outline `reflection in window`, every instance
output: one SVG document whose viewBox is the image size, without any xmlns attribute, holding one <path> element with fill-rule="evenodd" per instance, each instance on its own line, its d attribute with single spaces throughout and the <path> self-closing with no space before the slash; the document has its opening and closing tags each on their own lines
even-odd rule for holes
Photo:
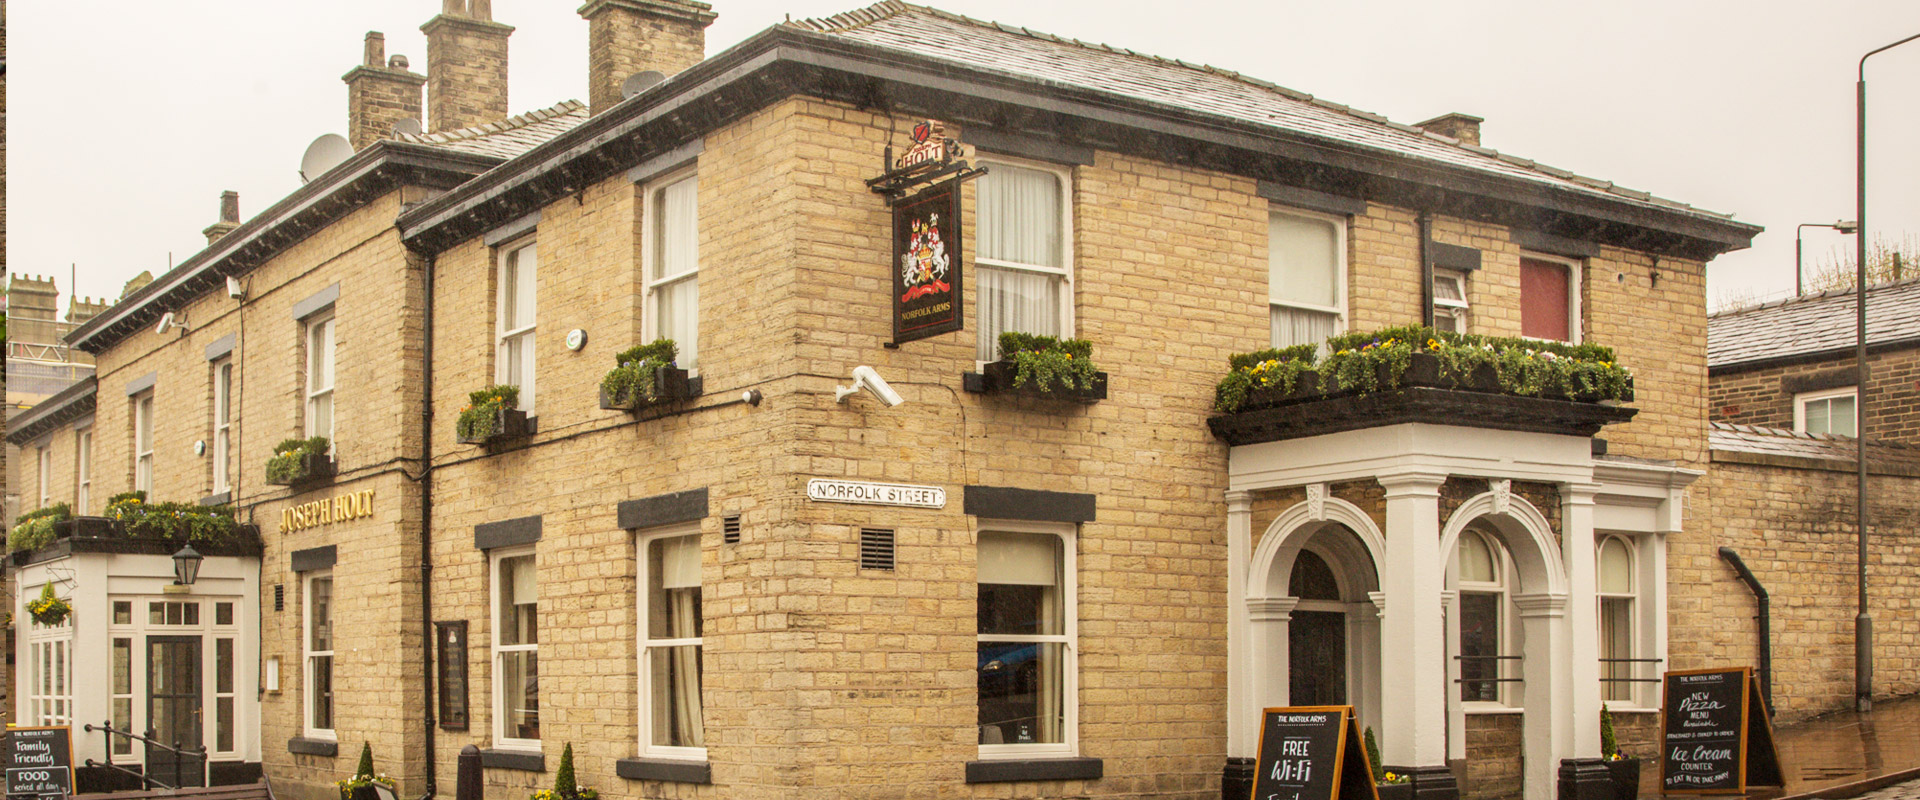
<svg viewBox="0 0 1920 800">
<path fill-rule="evenodd" d="M 1461 699 L 1465 701 L 1500 702 L 1502 698 L 1502 679 L 1505 675 L 1504 660 L 1506 581 L 1499 546 L 1483 532 L 1469 529 L 1461 534 L 1457 550 L 1459 598 L 1459 642 Z"/>
<path fill-rule="evenodd" d="M 539 714 L 537 581 L 533 553 L 495 558 L 495 596 L 497 617 L 494 635 L 496 682 L 496 736 L 503 739 L 536 740 L 540 738 Z"/>
<path fill-rule="evenodd" d="M 1634 588 L 1631 551 L 1626 539 L 1610 535 L 1601 541 L 1598 560 L 1598 577 L 1600 601 L 1599 628 L 1603 699 L 1612 702 L 1631 702 L 1635 696 L 1635 666 L 1629 659 L 1634 658 L 1633 640 Z"/>
<path fill-rule="evenodd" d="M 701 689 L 702 642 L 699 539 L 697 535 L 656 537 L 646 542 L 644 553 L 646 640 L 642 668 L 647 678 L 651 721 L 648 742 L 653 747 L 704 747 Z"/>
<path fill-rule="evenodd" d="M 1064 573 L 1063 539 L 1049 534 L 982 532 L 979 537 L 979 581 L 977 601 L 978 658 L 978 721 L 983 745 L 1012 744 L 1057 744 L 1065 742 L 1066 686 L 1070 653 L 1066 624 L 1067 579 Z"/>
</svg>

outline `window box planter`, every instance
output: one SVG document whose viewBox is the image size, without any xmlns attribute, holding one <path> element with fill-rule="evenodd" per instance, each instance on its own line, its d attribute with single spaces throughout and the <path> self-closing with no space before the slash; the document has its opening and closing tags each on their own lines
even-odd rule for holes
<svg viewBox="0 0 1920 800">
<path fill-rule="evenodd" d="M 1637 800 L 1640 782 L 1641 762 L 1639 758 L 1628 757 L 1605 762 L 1613 782 L 1615 800 Z"/>
<path fill-rule="evenodd" d="M 686 370 L 671 366 L 659 366 L 653 370 L 650 390 L 643 392 L 628 390 L 621 391 L 616 395 L 610 395 L 605 385 L 600 389 L 599 400 L 600 408 L 608 410 L 620 410 L 632 413 L 650 407 L 687 399 L 697 395 L 695 381 L 690 379 Z"/>
<path fill-rule="evenodd" d="M 56 538 L 110 538 L 116 536 L 114 521 L 106 517 L 88 516 L 80 516 L 54 524 Z"/>
<path fill-rule="evenodd" d="M 526 412 L 513 408 L 500 408 L 493 411 L 490 426 L 476 426 L 473 430 L 459 433 L 456 440 L 462 444 L 476 444 L 485 447 L 490 447 L 525 438 L 535 432 Z"/>
<path fill-rule="evenodd" d="M 1375 788 L 1379 800 L 1413 800 L 1413 784 L 1409 781 L 1395 783 L 1377 783 Z"/>
<path fill-rule="evenodd" d="M 283 471 L 270 470 L 265 482 L 271 485 L 300 486 L 324 482 L 336 478 L 337 470 L 333 457 L 325 453 L 300 453 L 292 455 L 289 459 L 290 468 Z"/>
<path fill-rule="evenodd" d="M 1008 395 L 1067 401 L 1082 404 L 1093 404 L 1107 398 L 1108 375 L 1104 372 L 1095 372 L 1089 386 L 1083 388 L 1065 378 L 1056 378 L 1043 384 L 1032 381 L 1020 386 L 1015 386 L 1016 366 L 1012 361 L 1003 360 L 986 363 L 980 373 L 967 373 L 963 375 L 963 388 L 970 393 Z"/>
</svg>

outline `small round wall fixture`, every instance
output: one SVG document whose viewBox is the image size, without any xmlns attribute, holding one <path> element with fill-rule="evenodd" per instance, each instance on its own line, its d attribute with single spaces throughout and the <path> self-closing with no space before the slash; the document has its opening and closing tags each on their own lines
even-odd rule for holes
<svg viewBox="0 0 1920 800">
<path fill-rule="evenodd" d="M 567 348 L 572 351 L 577 352 L 583 348 L 587 342 L 588 337 L 586 331 L 582 329 L 573 329 L 568 332 L 566 336 L 565 343 Z"/>
<path fill-rule="evenodd" d="M 207 448 L 206 442 L 203 440 L 196 440 L 193 446 L 193 451 L 196 456 L 204 456 L 206 452 Z"/>
</svg>

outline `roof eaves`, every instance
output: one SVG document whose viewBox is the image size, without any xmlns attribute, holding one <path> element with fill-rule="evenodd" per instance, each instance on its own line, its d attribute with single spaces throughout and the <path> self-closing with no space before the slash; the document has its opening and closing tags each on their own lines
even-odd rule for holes
<svg viewBox="0 0 1920 800">
<path fill-rule="evenodd" d="M 79 418 L 96 409 L 97 377 L 89 376 L 68 386 L 8 420 L 7 442 L 16 446 L 22 446 L 65 423 Z"/>
</svg>

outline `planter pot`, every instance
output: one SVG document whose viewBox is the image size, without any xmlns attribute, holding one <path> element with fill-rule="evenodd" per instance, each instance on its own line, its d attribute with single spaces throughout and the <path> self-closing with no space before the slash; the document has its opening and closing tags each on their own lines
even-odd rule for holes
<svg viewBox="0 0 1920 800">
<path fill-rule="evenodd" d="M 1615 800 L 1637 800 L 1640 780 L 1641 762 L 1639 758 L 1625 758 L 1620 760 L 1607 761 L 1606 765 L 1611 774 Z"/>
<path fill-rule="evenodd" d="M 1378 800 L 1412 800 L 1414 795 L 1413 785 L 1410 781 L 1390 784 L 1384 783 L 1375 785 Z"/>
<path fill-rule="evenodd" d="M 1107 373 L 1095 371 L 1090 387 L 1082 389 L 1077 385 L 1068 385 L 1065 380 L 1058 380 L 1044 388 L 1030 380 L 1026 385 L 1015 386 L 1016 367 L 1012 362 L 1003 360 L 985 364 L 981 373 L 970 373 L 963 377 L 963 388 L 972 393 L 1010 395 L 1067 401 L 1083 404 L 1093 404 L 1107 397 Z"/>
<path fill-rule="evenodd" d="M 599 399 L 601 409 L 634 412 L 649 407 L 668 403 L 692 397 L 691 384 L 686 370 L 664 365 L 655 370 L 652 397 L 636 397 L 631 393 L 623 393 L 617 396 L 610 396 L 603 388 L 600 392 Z"/>
<path fill-rule="evenodd" d="M 113 520 L 107 517 L 87 516 L 81 516 L 54 523 L 55 538 L 106 538 L 116 536 Z"/>
<path fill-rule="evenodd" d="M 525 438 L 532 433 L 528 418 L 525 412 L 517 409 L 501 409 L 496 411 L 492 431 L 481 436 L 457 436 L 457 442 L 464 444 L 476 444 L 484 446 L 493 446 L 501 443 Z"/>
<path fill-rule="evenodd" d="M 299 467 L 294 474 L 278 476 L 268 476 L 265 481 L 271 485 L 297 486 L 332 479 L 336 474 L 336 466 L 332 457 L 325 453 L 304 453 L 299 458 Z"/>
</svg>

